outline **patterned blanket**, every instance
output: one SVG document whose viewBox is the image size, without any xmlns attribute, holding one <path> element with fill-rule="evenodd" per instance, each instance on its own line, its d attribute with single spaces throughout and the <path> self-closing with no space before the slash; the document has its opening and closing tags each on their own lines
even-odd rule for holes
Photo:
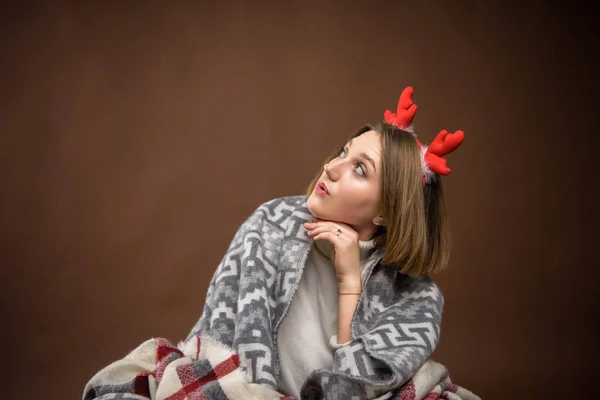
<svg viewBox="0 0 600 400">
<path fill-rule="evenodd" d="M 105 367 L 92 377 L 85 387 L 82 400 L 107 400 L 111 399 L 132 400 L 293 400 L 263 385 L 248 382 L 240 370 L 239 356 L 230 348 L 210 338 L 196 335 L 174 347 L 166 339 L 160 338 L 151 339 L 143 343 L 123 358 Z M 443 365 L 428 359 L 400 389 L 378 397 L 379 400 L 435 400 L 439 399 L 458 400 L 482 400 L 477 396 L 463 388 L 451 383 L 447 370 Z"/>
</svg>

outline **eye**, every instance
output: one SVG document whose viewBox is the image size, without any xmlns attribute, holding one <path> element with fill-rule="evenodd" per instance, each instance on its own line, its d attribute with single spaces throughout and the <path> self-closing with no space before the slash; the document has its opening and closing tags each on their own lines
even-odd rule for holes
<svg viewBox="0 0 600 400">
<path fill-rule="evenodd" d="M 357 163 L 354 168 L 354 171 L 359 175 L 362 177 L 366 177 L 366 169 L 363 164 Z M 338 155 L 338 157 L 343 158 L 345 158 L 347 156 L 346 152 L 346 148 L 343 148 Z"/>
<path fill-rule="evenodd" d="M 355 168 L 355 172 L 356 170 L 358 174 L 359 172 L 359 175 L 364 176 L 362 177 L 366 176 L 366 172 L 364 166 L 361 164 L 357 164 Z"/>
</svg>

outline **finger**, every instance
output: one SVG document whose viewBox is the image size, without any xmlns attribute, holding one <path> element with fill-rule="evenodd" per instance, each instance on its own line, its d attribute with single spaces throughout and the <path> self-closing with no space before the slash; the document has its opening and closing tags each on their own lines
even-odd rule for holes
<svg viewBox="0 0 600 400">
<path fill-rule="evenodd" d="M 350 231 L 343 226 L 340 225 L 330 221 L 320 221 L 322 222 L 317 222 L 312 224 L 311 229 L 312 230 L 323 227 L 326 230 L 328 230 L 337 234 L 339 228 L 343 233 L 349 233 Z"/>
<path fill-rule="evenodd" d="M 310 223 L 305 227 L 309 230 L 313 230 L 320 226 L 329 227 L 327 228 L 337 235 L 338 228 L 342 230 L 342 234 L 341 235 L 345 238 L 350 239 L 354 239 L 358 238 L 358 233 L 351 227 L 345 224 L 336 222 L 328 221 L 321 220 L 320 222 Z"/>
<path fill-rule="evenodd" d="M 317 220 L 316 219 L 312 221 L 314 222 L 306 222 L 305 221 L 304 226 L 318 226 L 319 224 L 320 223 L 325 222 L 327 221 Z"/>
<path fill-rule="evenodd" d="M 327 223 L 319 222 L 306 222 L 308 223 L 304 223 L 304 227 L 308 230 L 313 230 L 317 228 L 318 227 L 324 226 L 328 226 L 328 224 Z"/>
<path fill-rule="evenodd" d="M 333 225 L 337 227 L 344 228 L 345 226 L 345 224 L 335 221 L 322 219 L 318 217 L 313 217 L 313 224 L 322 223 L 329 224 Z"/>
<path fill-rule="evenodd" d="M 319 220 L 315 220 L 315 222 L 306 222 L 304 225 L 307 227 L 314 227 L 312 228 L 319 226 L 332 226 L 339 227 L 335 223 L 331 221 Z"/>
<path fill-rule="evenodd" d="M 331 232 L 327 231 L 325 232 L 320 233 L 314 237 L 314 240 L 326 240 L 332 244 L 335 251 L 335 249 L 339 243 L 339 237 Z"/>
<path fill-rule="evenodd" d="M 330 232 L 338 236 L 342 235 L 344 232 L 342 229 L 342 234 L 338 235 L 338 229 L 340 228 L 333 228 L 329 226 L 321 225 L 322 226 L 318 226 L 313 229 L 311 229 L 308 233 L 309 236 L 314 236 L 320 234 L 318 233 L 326 232 Z"/>
<path fill-rule="evenodd" d="M 333 231 L 335 230 L 329 226 L 323 225 L 319 225 L 310 229 L 308 234 L 310 235 L 308 236 L 314 236 L 320 233 L 328 231 L 337 233 L 337 230 Z"/>
</svg>

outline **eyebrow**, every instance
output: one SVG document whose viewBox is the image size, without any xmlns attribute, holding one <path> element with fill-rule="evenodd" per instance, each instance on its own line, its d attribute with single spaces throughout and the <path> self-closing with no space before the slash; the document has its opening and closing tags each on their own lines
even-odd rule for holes
<svg viewBox="0 0 600 400">
<path fill-rule="evenodd" d="M 359 156 L 365 159 L 370 162 L 375 172 L 377 172 L 376 169 L 374 160 L 369 156 L 366 153 L 362 152 L 364 153 L 360 153 Z M 348 142 L 347 146 L 350 148 L 352 144 L 352 140 L 351 138 Z"/>
</svg>

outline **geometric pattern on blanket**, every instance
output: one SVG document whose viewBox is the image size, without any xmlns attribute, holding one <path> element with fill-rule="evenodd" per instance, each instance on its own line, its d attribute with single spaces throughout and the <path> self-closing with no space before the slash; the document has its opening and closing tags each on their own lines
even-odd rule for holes
<svg viewBox="0 0 600 400">
<path fill-rule="evenodd" d="M 302 224 L 312 218 L 302 195 L 272 200 L 262 205 L 244 223 L 236 234 L 210 282 L 202 315 L 187 338 L 199 334 L 209 336 L 236 349 L 240 357 L 241 367 L 248 381 L 263 384 L 275 390 L 280 375 L 276 343 L 276 332 L 285 315 L 299 281 L 303 265 L 312 243 Z M 353 326 L 354 339 L 352 343 L 337 350 L 334 355 L 334 364 L 331 371 L 319 370 L 309 376 L 303 389 L 309 393 L 327 393 L 331 399 L 339 397 L 375 397 L 408 380 L 433 352 L 439 340 L 443 297 L 438 287 L 428 278 L 414 278 L 400 276 L 396 269 L 380 265 L 381 250 L 376 250 L 363 269 L 367 276 L 363 289 L 364 293 L 356 310 Z M 399 293 L 397 287 L 403 287 Z"/>
<path fill-rule="evenodd" d="M 312 217 L 298 196 L 274 200 L 264 204 L 243 225 L 234 237 L 227 252 L 210 283 L 202 318 L 189 334 L 206 334 L 237 349 L 249 380 L 276 388 L 277 359 L 273 345 L 273 333 L 283 318 L 299 278 L 299 260 L 305 259 L 311 243 L 302 224 Z M 401 302 L 396 300 L 397 293 L 386 293 L 380 298 L 374 291 L 383 292 L 392 285 L 380 281 L 395 282 L 394 276 L 384 277 L 380 273 L 369 281 L 357 313 L 364 313 L 363 322 L 355 325 L 364 332 L 370 348 L 370 353 L 359 343 L 338 350 L 334 361 L 336 369 L 350 376 L 359 376 L 375 381 L 392 379 L 383 375 L 380 361 L 370 355 L 378 351 L 382 360 L 392 362 L 405 372 L 416 370 L 433 350 L 439 339 L 439 321 L 443 302 L 439 289 L 429 280 L 412 280 L 406 285 Z M 315 377 L 327 390 L 338 384 L 339 376 L 332 374 Z M 370 315 L 382 299 L 377 318 L 391 318 L 395 326 L 378 321 Z M 402 352 L 391 357 L 393 351 L 386 350 L 405 346 Z M 377 252 L 371 256 L 368 264 L 378 263 Z M 370 326 L 381 324 L 378 329 L 370 329 L 366 324 L 372 322 Z M 385 268 L 391 276 L 394 272 L 391 268 Z M 365 271 L 371 270 L 372 265 L 366 265 Z M 361 388 L 349 392 L 360 393 Z"/>
<path fill-rule="evenodd" d="M 86 385 L 83 395 L 83 400 L 105 400 L 112 399 L 135 400 L 198 400 L 202 399 L 213 400 L 293 400 L 259 384 L 247 383 L 239 369 L 239 356 L 225 346 L 209 338 L 201 338 L 197 336 L 191 340 L 179 344 L 178 348 L 172 346 L 166 339 L 156 338 L 144 342 L 124 358 L 113 363 L 98 372 Z"/>
<path fill-rule="evenodd" d="M 248 382 L 239 368 L 240 364 L 239 357 L 232 349 L 208 337 L 195 336 L 174 347 L 164 338 L 156 338 L 144 342 L 124 358 L 109 365 L 98 372 L 86 385 L 82 399 L 87 400 L 265 400 L 295 400 L 291 397 L 285 396 L 263 385 Z M 444 366 L 429 359 L 400 389 L 385 394 L 376 399 L 401 400 L 482 400 L 477 396 L 465 389 L 451 383 L 447 370 Z"/>
</svg>

